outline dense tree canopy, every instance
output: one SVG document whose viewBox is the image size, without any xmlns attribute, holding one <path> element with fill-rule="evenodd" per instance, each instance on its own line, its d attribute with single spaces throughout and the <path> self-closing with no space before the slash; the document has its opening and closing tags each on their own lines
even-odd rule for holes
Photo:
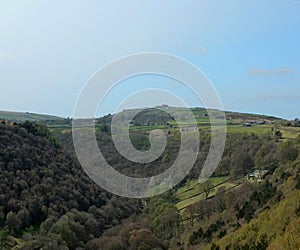
<svg viewBox="0 0 300 250">
<path fill-rule="evenodd" d="M 195 165 L 185 179 L 170 191 L 159 196 L 141 200 L 121 198 L 108 193 L 97 186 L 83 171 L 75 157 L 70 130 L 51 129 L 51 134 L 46 126 L 29 122 L 18 124 L 0 124 L 0 249 L 9 249 L 17 245 L 23 249 L 140 249 L 201 249 L 205 246 L 215 250 L 224 247 L 239 249 L 264 249 L 270 244 L 280 244 L 290 241 L 288 231 L 298 235 L 295 222 L 286 221 L 286 226 L 281 228 L 283 239 L 277 242 L 264 230 L 257 236 L 243 234 L 242 230 L 262 213 L 277 207 L 284 202 L 294 204 L 290 213 L 293 219 L 300 215 L 299 201 L 288 200 L 290 193 L 300 189 L 299 155 L 300 139 L 282 141 L 275 136 L 237 133 L 228 133 L 225 150 L 222 158 L 214 173 L 216 177 L 226 176 L 235 185 L 230 188 L 218 187 L 210 181 L 198 186 L 204 197 L 180 211 L 176 206 L 178 198 L 174 193 L 185 184 L 198 178 L 210 147 L 210 132 L 200 131 L 201 142 Z M 166 149 L 160 157 L 151 163 L 139 164 L 129 161 L 117 152 L 111 139 L 110 126 L 112 115 L 97 120 L 96 133 L 98 144 L 106 160 L 117 170 L 127 175 L 142 177 L 159 174 L 170 166 L 177 157 L 180 146 L 180 131 L 175 128 L 165 131 L 168 140 Z M 149 146 L 149 131 L 136 129 L 130 132 L 131 143 L 139 150 L 147 150 Z M 160 118 L 153 115 L 153 110 L 135 118 L 135 123 L 141 126 L 150 126 L 156 124 L 165 124 L 171 118 L 165 114 Z M 269 175 L 259 183 L 246 181 L 245 176 L 256 170 L 265 170 Z M 247 243 L 240 241 L 232 236 L 234 232 L 248 239 Z"/>
<path fill-rule="evenodd" d="M 88 241 L 100 236 L 104 231 L 113 226 L 119 224 L 122 220 L 140 212 L 140 201 L 121 198 L 117 198 L 104 191 L 92 182 L 83 171 L 76 160 L 68 152 L 56 146 L 55 140 L 51 140 L 50 135 L 46 128 L 28 122 L 18 125 L 0 125 L 0 229 L 2 236 L 6 230 L 11 236 L 26 238 L 26 249 L 33 249 L 32 246 L 45 246 L 53 244 L 64 245 L 70 249 L 84 246 Z M 40 233 L 38 237 L 36 235 L 37 229 Z M 46 236 L 47 240 L 43 241 Z"/>
</svg>

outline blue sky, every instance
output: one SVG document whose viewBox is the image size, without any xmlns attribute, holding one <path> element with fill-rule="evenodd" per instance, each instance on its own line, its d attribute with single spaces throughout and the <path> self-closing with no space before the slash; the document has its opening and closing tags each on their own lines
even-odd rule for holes
<svg viewBox="0 0 300 250">
<path fill-rule="evenodd" d="M 60 1 L 0 0 L 0 110 L 25 111 L 54 114 L 62 116 L 72 116 L 77 96 L 87 79 L 97 70 L 113 60 L 133 53 L 144 52 L 158 52 L 169 53 L 186 59 L 203 71 L 213 83 L 220 96 L 226 110 L 275 115 L 291 119 L 300 116 L 300 0 L 226 1 L 154 1 L 75 1 Z M 144 83 L 139 87 L 157 87 L 164 84 L 165 79 L 144 77 L 128 83 L 120 84 L 119 89 L 108 98 L 104 107 L 99 111 L 99 115 L 114 111 L 115 106 L 120 103 L 123 95 L 137 90 L 138 80 Z M 191 106 L 199 106 L 199 102 L 178 83 L 168 84 L 167 89 L 176 93 Z"/>
</svg>

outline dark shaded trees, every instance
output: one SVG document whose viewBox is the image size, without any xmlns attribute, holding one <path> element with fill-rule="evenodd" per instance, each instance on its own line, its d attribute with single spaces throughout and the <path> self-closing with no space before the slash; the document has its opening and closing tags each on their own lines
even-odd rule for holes
<svg viewBox="0 0 300 250">
<path fill-rule="evenodd" d="M 280 153 L 281 159 L 283 162 L 293 161 L 298 157 L 299 153 L 299 151 L 295 145 L 293 141 L 288 141 L 283 144 L 282 145 L 280 149 Z"/>
<path fill-rule="evenodd" d="M 93 183 L 83 171 L 75 158 L 69 153 L 53 144 L 46 128 L 29 122 L 19 125 L 10 125 L 0 124 L 0 231 L 8 229 L 10 235 L 25 239 L 24 249 L 32 249 L 39 248 L 50 249 L 57 245 L 71 249 L 82 247 L 90 240 L 98 237 L 107 229 L 122 222 L 122 220 L 136 214 L 140 214 L 141 208 L 140 201 L 136 200 L 121 198 L 109 194 Z M 19 243 L 15 241 L 11 247 Z"/>
</svg>

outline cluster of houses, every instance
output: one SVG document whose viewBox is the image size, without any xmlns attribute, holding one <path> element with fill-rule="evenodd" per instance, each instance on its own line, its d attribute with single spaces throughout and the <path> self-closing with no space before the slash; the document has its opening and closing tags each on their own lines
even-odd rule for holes
<svg viewBox="0 0 300 250">
<path fill-rule="evenodd" d="M 244 122 L 243 125 L 249 127 L 250 127 L 256 124 L 261 125 L 265 124 L 267 122 L 263 121 L 252 121 L 254 122 L 251 121 L 249 122 Z"/>
<path fill-rule="evenodd" d="M 247 174 L 246 176 L 247 180 L 252 181 L 260 182 L 263 181 L 263 180 L 268 173 L 270 171 L 266 170 L 254 170 L 256 171 Z"/>
</svg>

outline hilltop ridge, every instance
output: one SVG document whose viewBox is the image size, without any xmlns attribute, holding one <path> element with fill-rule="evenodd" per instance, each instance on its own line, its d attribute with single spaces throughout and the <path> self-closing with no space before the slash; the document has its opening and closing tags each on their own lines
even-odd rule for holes
<svg viewBox="0 0 300 250">
<path fill-rule="evenodd" d="M 52 115 L 42 114 L 33 113 L 29 112 L 20 112 L 4 111 L 0 111 L 0 119 L 13 121 L 14 122 L 23 122 L 27 120 L 28 121 L 43 122 L 48 121 L 63 120 L 64 118 Z"/>
</svg>

